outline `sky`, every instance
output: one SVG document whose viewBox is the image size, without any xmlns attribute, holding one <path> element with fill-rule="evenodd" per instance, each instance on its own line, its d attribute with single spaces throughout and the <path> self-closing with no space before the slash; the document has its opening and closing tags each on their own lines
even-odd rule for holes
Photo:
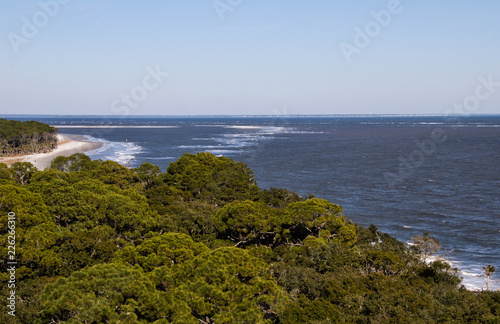
<svg viewBox="0 0 500 324">
<path fill-rule="evenodd" d="M 500 1 L 494 0 L 383 0 L 320 0 L 316 1 L 282 0 L 209 0 L 204 1 L 168 0 L 135 1 L 127 0 L 42 0 L 38 1 L 0 0 L 0 114 L 111 115 L 275 115 L 310 114 L 500 114 Z"/>
</svg>

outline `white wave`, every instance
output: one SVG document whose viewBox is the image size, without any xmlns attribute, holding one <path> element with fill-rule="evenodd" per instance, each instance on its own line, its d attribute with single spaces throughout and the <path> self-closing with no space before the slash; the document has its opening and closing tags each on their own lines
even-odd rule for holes
<svg viewBox="0 0 500 324">
<path fill-rule="evenodd" d="M 220 144 L 202 145 L 204 144 L 186 145 L 180 145 L 178 148 L 203 152 L 209 152 L 217 155 L 232 154 L 239 152 L 243 149 L 257 146 L 262 144 L 263 142 L 275 139 L 281 134 L 296 133 L 316 133 L 318 132 L 298 131 L 292 128 L 279 126 L 273 126 L 235 125 L 195 125 L 202 127 L 218 127 L 237 130 L 235 133 L 222 134 L 218 137 L 204 138 L 197 138 L 194 140 L 209 140 Z"/>
<path fill-rule="evenodd" d="M 237 129 L 251 130 L 254 129 L 265 129 L 270 127 L 264 126 L 245 126 L 233 125 L 229 125 L 227 126 L 223 126 L 224 128 Z"/>
<path fill-rule="evenodd" d="M 482 277 L 482 275 L 475 273 L 473 273 L 465 271 L 460 271 L 461 274 L 465 276 L 472 277 Z"/>
<path fill-rule="evenodd" d="M 297 131 L 293 130 L 289 132 L 286 133 L 291 134 L 323 134 L 326 132 L 318 131 Z"/>
<path fill-rule="evenodd" d="M 440 255 L 431 255 L 426 257 L 426 262 L 429 263 L 439 261 L 448 263 L 451 266 L 455 263 L 448 259 Z"/>
<path fill-rule="evenodd" d="M 473 291 L 477 291 L 486 290 L 487 286 L 486 284 L 487 280 L 485 273 L 481 266 L 476 264 L 465 264 L 461 262 L 453 261 L 450 263 L 459 270 L 459 274 L 462 279 L 462 283 L 466 289 Z M 500 289 L 500 279 L 495 276 L 496 273 L 490 276 L 490 290 L 494 291 Z"/>
<path fill-rule="evenodd" d="M 224 127 L 224 125 L 214 124 L 195 124 L 191 126 L 195 127 Z"/>
<path fill-rule="evenodd" d="M 466 266 L 459 262 L 447 257 L 437 256 L 428 256 L 426 262 L 428 263 L 436 261 L 440 261 L 448 263 L 452 268 L 458 269 L 458 274 L 462 279 L 462 285 L 468 290 L 475 291 L 482 290 L 486 290 L 486 278 L 481 268 L 472 266 Z M 492 278 L 490 280 L 490 290 L 496 290 L 500 288 L 500 280 L 496 280 Z"/>
<path fill-rule="evenodd" d="M 176 157 L 149 157 L 145 158 L 145 160 L 169 160 L 176 159 Z"/>
<path fill-rule="evenodd" d="M 88 135 L 84 135 L 89 141 L 98 142 L 104 144 L 99 148 L 95 150 L 87 152 L 86 153 L 90 158 L 94 159 L 111 160 L 119 163 L 124 165 L 135 159 L 137 154 L 142 153 L 142 147 L 132 142 L 113 142 L 98 138 L 94 138 Z"/>
<path fill-rule="evenodd" d="M 205 151 L 208 152 L 218 156 L 220 156 L 224 155 L 237 153 L 237 151 L 233 150 L 209 150 Z"/>
<path fill-rule="evenodd" d="M 286 134 L 321 134 L 325 132 L 317 131 L 311 131 L 303 130 L 299 131 L 291 127 L 279 126 L 265 126 L 243 125 L 210 125 L 210 127 L 218 127 L 230 129 L 237 129 L 245 131 L 250 131 L 254 130 L 258 132 L 250 133 L 250 134 L 260 135 L 265 135 Z M 248 132 L 240 134 L 230 134 L 233 135 L 238 135 L 249 134 Z M 202 126 L 207 126 L 206 124 Z"/>
<path fill-rule="evenodd" d="M 264 133 L 271 134 L 287 132 L 293 130 L 290 128 L 279 126 L 264 126 L 242 125 L 221 125 L 221 127 L 230 129 L 249 130 L 257 130 L 260 134 Z"/>
<path fill-rule="evenodd" d="M 247 138 L 230 138 L 228 139 L 221 139 L 220 142 L 231 148 L 235 147 L 244 147 L 252 145 L 255 140 Z"/>
<path fill-rule="evenodd" d="M 458 271 L 463 280 L 462 283 L 466 289 L 473 291 L 483 291 L 487 289 L 487 280 L 485 275 L 476 273 L 470 273 L 463 271 Z M 490 280 L 489 288 L 492 292 L 500 289 L 500 281 L 491 275 Z"/>
<path fill-rule="evenodd" d="M 176 147 L 184 149 L 230 149 L 234 147 L 234 146 L 213 145 L 212 145 L 181 145 Z"/>
<path fill-rule="evenodd" d="M 154 126 L 148 125 L 150 126 L 144 125 L 139 125 L 135 126 L 131 125 L 50 125 L 59 129 L 64 128 L 123 128 L 127 129 L 128 128 L 179 128 L 179 126 Z"/>
<path fill-rule="evenodd" d="M 179 126 L 159 126 L 135 125 L 137 126 L 129 125 L 50 125 L 56 128 L 179 128 Z"/>
</svg>

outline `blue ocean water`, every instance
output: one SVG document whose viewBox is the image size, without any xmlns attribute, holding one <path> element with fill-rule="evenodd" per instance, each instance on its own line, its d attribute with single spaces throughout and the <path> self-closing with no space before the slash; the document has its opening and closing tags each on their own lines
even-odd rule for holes
<svg viewBox="0 0 500 324">
<path fill-rule="evenodd" d="M 490 264 L 500 269 L 500 116 L 450 117 L 439 116 L 421 117 L 395 116 L 357 117 L 334 116 L 308 117 L 206 117 L 158 118 L 44 117 L 26 118 L 35 119 L 58 127 L 61 133 L 83 135 L 88 139 L 105 143 L 100 149 L 87 153 L 92 159 L 111 159 L 134 167 L 146 162 L 159 165 L 164 172 L 168 164 L 187 152 L 194 153 L 206 151 L 244 162 L 252 169 L 260 186 L 264 188 L 283 187 L 303 195 L 310 193 L 341 205 L 347 217 L 364 226 L 371 224 L 403 241 L 409 241 L 412 236 L 429 232 L 441 242 L 449 262 L 460 270 L 468 289 L 485 289 L 486 280 L 482 267 Z M 493 289 L 500 289 L 500 275 L 493 274 L 491 284 Z"/>
</svg>

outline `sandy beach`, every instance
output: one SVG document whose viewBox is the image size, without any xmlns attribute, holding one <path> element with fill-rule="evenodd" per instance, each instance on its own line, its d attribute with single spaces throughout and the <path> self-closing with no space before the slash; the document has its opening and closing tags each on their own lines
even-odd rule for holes
<svg viewBox="0 0 500 324">
<path fill-rule="evenodd" d="M 12 163 L 19 162 L 30 162 L 37 167 L 38 170 L 43 170 L 49 167 L 52 160 L 58 156 L 69 156 L 76 153 L 84 153 L 88 151 L 94 150 L 102 146 L 102 143 L 92 142 L 86 141 L 82 138 L 81 138 L 58 134 L 58 147 L 54 151 L 47 153 L 7 157 L 0 157 L 0 163 L 5 163 L 10 166 Z"/>
</svg>

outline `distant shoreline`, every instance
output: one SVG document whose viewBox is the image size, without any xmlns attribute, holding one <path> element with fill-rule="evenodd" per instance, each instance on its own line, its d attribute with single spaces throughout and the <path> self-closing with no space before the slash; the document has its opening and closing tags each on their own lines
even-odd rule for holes
<svg viewBox="0 0 500 324">
<path fill-rule="evenodd" d="M 59 156 L 69 156 L 78 153 L 83 153 L 100 148 L 104 144 L 96 142 L 91 142 L 65 134 L 66 135 L 58 134 L 58 145 L 56 149 L 48 153 L 43 153 L 27 155 L 21 155 L 9 157 L 0 157 L 0 163 L 4 163 L 9 166 L 16 162 L 30 162 L 39 170 L 47 169 L 50 165 L 53 159 Z"/>
<path fill-rule="evenodd" d="M 461 118 L 496 117 L 500 117 L 500 113 L 482 113 L 476 114 L 472 113 L 465 116 L 456 114 L 456 115 L 445 113 L 429 113 L 413 114 L 379 113 L 338 114 L 290 114 L 285 113 L 281 114 L 246 114 L 226 115 L 214 114 L 168 115 L 129 115 L 128 118 L 143 119 L 195 119 L 200 118 L 205 119 L 224 118 L 239 119 L 246 118 L 250 119 L 255 118 L 371 118 L 419 118 L 423 117 L 452 118 Z M 2 118 L 12 119 L 25 118 L 54 118 L 58 119 L 71 118 L 89 118 L 112 119 L 116 119 L 121 122 L 125 121 L 122 115 L 65 115 L 43 114 L 3 114 Z M 64 125 L 50 125 L 57 127 L 63 127 Z"/>
</svg>

